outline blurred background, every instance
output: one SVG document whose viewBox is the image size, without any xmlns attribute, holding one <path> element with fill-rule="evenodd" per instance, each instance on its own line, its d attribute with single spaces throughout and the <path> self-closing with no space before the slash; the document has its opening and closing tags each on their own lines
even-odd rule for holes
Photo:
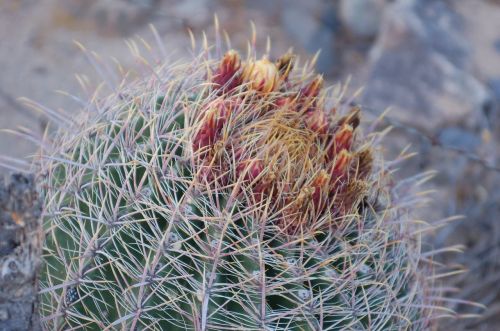
<svg viewBox="0 0 500 331">
<path fill-rule="evenodd" d="M 301 56 L 310 56 L 321 49 L 316 68 L 330 83 L 345 82 L 349 77 L 351 88 L 364 87 L 363 93 L 358 99 L 370 116 L 376 116 L 391 106 L 385 125 L 394 127 L 386 142 L 386 157 L 395 157 L 407 144 L 418 155 L 401 166 L 397 176 L 406 177 L 423 171 L 436 170 L 437 174 L 424 188 L 434 191 L 428 207 L 417 216 L 435 223 L 449 216 L 460 215 L 464 217 L 435 232 L 429 240 L 436 248 L 463 244 L 464 254 L 444 254 L 439 262 L 463 267 L 469 272 L 444 279 L 445 286 L 455 288 L 455 298 L 480 302 L 488 306 L 486 310 L 450 302 L 448 306 L 464 314 L 482 313 L 482 317 L 441 324 L 441 330 L 500 330 L 500 138 L 500 0 L 251 0 L 0 0 L 0 129 L 26 127 L 41 134 L 45 129 L 48 120 L 27 108 L 18 98 L 26 97 L 55 109 L 76 110 L 75 102 L 54 91 L 61 90 L 78 95 L 81 91 L 74 75 L 81 74 L 97 80 L 96 74 L 74 41 L 78 41 L 104 57 L 116 57 L 125 68 L 139 66 L 127 47 L 126 39 L 139 36 L 154 45 L 149 23 L 153 23 L 165 44 L 167 53 L 172 59 L 190 55 L 189 28 L 200 41 L 202 32 L 213 33 L 214 13 L 218 16 L 221 27 L 228 32 L 234 48 L 244 50 L 250 34 L 250 21 L 254 21 L 258 35 L 257 45 L 264 51 L 267 35 L 272 39 L 272 55 L 279 55 L 291 47 Z M 35 144 L 0 132 L 0 155 L 25 159 L 36 151 Z"/>
</svg>

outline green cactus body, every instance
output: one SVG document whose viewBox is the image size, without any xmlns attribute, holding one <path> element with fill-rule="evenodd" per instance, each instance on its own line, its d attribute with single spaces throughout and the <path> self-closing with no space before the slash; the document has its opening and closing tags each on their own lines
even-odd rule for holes
<svg viewBox="0 0 500 331">
<path fill-rule="evenodd" d="M 93 109 L 76 119 L 72 127 L 60 129 L 54 137 L 53 150 L 44 152 L 40 167 L 41 186 L 46 202 L 44 266 L 41 282 L 41 307 L 45 329 L 142 330 L 419 330 L 429 328 L 432 310 L 430 268 L 420 259 L 420 237 L 414 234 L 407 210 L 395 206 L 391 179 L 373 147 L 374 134 L 365 136 L 358 129 L 360 109 L 343 106 L 322 88 L 322 79 L 305 70 L 292 70 L 294 59 L 289 53 L 275 62 L 251 58 L 242 64 L 236 51 L 229 51 L 220 62 L 198 58 L 184 65 L 161 67 L 153 78 L 129 83 L 118 92 L 92 103 Z"/>
</svg>

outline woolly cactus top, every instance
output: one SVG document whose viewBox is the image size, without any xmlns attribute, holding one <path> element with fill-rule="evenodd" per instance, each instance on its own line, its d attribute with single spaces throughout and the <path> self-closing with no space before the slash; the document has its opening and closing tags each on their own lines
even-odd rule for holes
<svg viewBox="0 0 500 331">
<path fill-rule="evenodd" d="M 397 195 L 390 177 L 373 146 L 378 134 L 363 135 L 360 131 L 360 109 L 341 102 L 332 89 L 324 89 L 322 77 L 314 74 L 309 64 L 297 69 L 293 54 L 287 54 L 274 61 L 252 55 L 243 60 L 236 51 L 229 51 L 219 59 L 210 60 L 207 51 L 189 63 L 157 66 L 150 78 L 130 82 L 125 80 L 107 97 L 93 99 L 79 118 L 63 120 L 72 124 L 58 129 L 50 149 L 43 150 L 39 175 L 46 203 L 46 234 L 44 274 L 42 278 L 42 308 L 44 327 L 51 329 L 258 330 L 379 330 L 424 329 L 430 327 L 435 303 L 430 265 L 420 256 L 420 235 L 410 220 L 408 210 L 399 206 L 407 199 Z"/>
</svg>

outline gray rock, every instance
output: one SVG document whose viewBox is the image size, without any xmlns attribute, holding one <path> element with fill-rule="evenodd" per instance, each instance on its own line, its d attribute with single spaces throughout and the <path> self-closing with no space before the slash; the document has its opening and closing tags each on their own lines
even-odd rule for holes
<svg viewBox="0 0 500 331">
<path fill-rule="evenodd" d="M 498 79 L 493 79 L 489 82 L 488 86 L 489 85 L 493 95 L 496 100 L 500 101 L 500 78 L 496 78 Z"/>
<path fill-rule="evenodd" d="M 168 14 L 172 15 L 176 19 L 180 19 L 183 21 L 189 26 L 193 28 L 201 29 L 212 23 L 213 19 L 213 14 L 209 8 L 210 1 L 204 0 L 186 0 L 176 2 L 176 5 L 172 4 Z"/>
<path fill-rule="evenodd" d="M 11 176 L 0 176 L 0 308 L 0 330 L 41 330 L 37 309 L 38 305 L 38 295 L 39 286 L 37 281 L 41 255 L 41 249 L 43 233 L 42 229 L 41 212 L 41 202 L 38 196 L 33 177 L 15 174 Z"/>
<path fill-rule="evenodd" d="M 158 2 L 157 0 L 113 1 L 99 2 L 94 9 L 95 17 L 94 19 L 101 29 L 107 30 L 125 35 L 132 33 L 136 28 L 138 26 L 148 22 L 157 7 Z"/>
<path fill-rule="evenodd" d="M 499 39 L 495 41 L 494 46 L 496 50 L 500 53 L 500 39 Z"/>
<path fill-rule="evenodd" d="M 471 68 L 471 60 L 467 43 L 461 33 L 461 20 L 444 1 L 434 0 L 423 0 L 421 1 L 401 1 L 389 6 L 386 12 L 378 39 L 371 51 L 369 61 L 366 68 L 367 86 L 362 100 L 365 105 L 382 111 L 390 106 L 394 109 L 391 115 L 427 129 L 433 130 L 448 123 L 466 122 L 468 126 L 474 126 L 478 123 L 472 123 L 479 117 L 474 115 L 482 111 L 483 107 L 492 101 L 486 87 L 470 74 Z"/>
<path fill-rule="evenodd" d="M 458 127 L 452 127 L 443 129 L 440 133 L 438 137 L 441 144 L 469 152 L 473 152 L 478 149 L 481 143 L 481 139 L 476 135 L 470 132 Z"/>
<path fill-rule="evenodd" d="M 490 89 L 493 99 L 490 107 L 485 109 L 485 115 L 492 125 L 500 125 L 500 78 L 489 80 L 488 85 Z"/>
<path fill-rule="evenodd" d="M 137 26 L 144 24 L 150 19 L 155 9 L 157 9 L 159 2 L 158 0 L 109 0 L 105 1 L 87 0 L 68 0 L 61 3 L 60 15 L 66 16 L 65 19 L 79 21 L 81 25 L 84 21 L 92 25 L 95 24 L 99 31 L 106 34 L 119 34 L 126 35 L 132 33 Z"/>
<path fill-rule="evenodd" d="M 354 35 L 358 37 L 374 37 L 378 33 L 386 1 L 384 0 L 340 0 L 340 10 L 339 15 L 344 26 Z"/>
<path fill-rule="evenodd" d="M 327 73 L 331 73 L 338 60 L 335 49 L 336 45 L 336 33 L 340 27 L 340 23 L 337 18 L 337 14 L 335 5 L 330 3 L 323 3 L 319 1 L 303 2 L 297 2 L 293 1 L 294 5 L 283 6 L 284 10 L 281 16 L 282 23 L 289 35 L 299 43 L 307 52 L 315 54 L 319 49 L 321 52 L 316 67 L 319 72 Z"/>
</svg>

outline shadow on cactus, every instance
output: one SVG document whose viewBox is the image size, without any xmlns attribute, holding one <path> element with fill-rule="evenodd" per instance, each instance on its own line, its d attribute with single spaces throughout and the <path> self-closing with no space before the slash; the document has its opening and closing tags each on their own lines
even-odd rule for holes
<svg viewBox="0 0 500 331">
<path fill-rule="evenodd" d="M 151 77 L 123 82 L 107 97 L 93 99 L 77 119 L 66 118 L 53 137 L 51 147 L 41 152 L 39 176 L 46 203 L 44 266 L 41 289 L 43 322 L 46 329 L 219 330 L 421 330 L 431 328 L 440 294 L 433 286 L 432 256 L 421 254 L 421 227 L 410 218 L 415 196 L 404 193 L 405 184 L 392 181 L 390 164 L 382 161 L 377 145 L 382 134 L 362 130 L 361 109 L 342 101 L 342 88 L 323 88 L 323 77 L 314 75 L 311 63 L 302 66 L 291 53 L 274 60 L 266 56 L 257 59 L 252 48 L 245 60 L 232 50 L 218 57 L 222 50 L 204 48 L 197 57 L 182 64 L 158 66 Z"/>
</svg>

